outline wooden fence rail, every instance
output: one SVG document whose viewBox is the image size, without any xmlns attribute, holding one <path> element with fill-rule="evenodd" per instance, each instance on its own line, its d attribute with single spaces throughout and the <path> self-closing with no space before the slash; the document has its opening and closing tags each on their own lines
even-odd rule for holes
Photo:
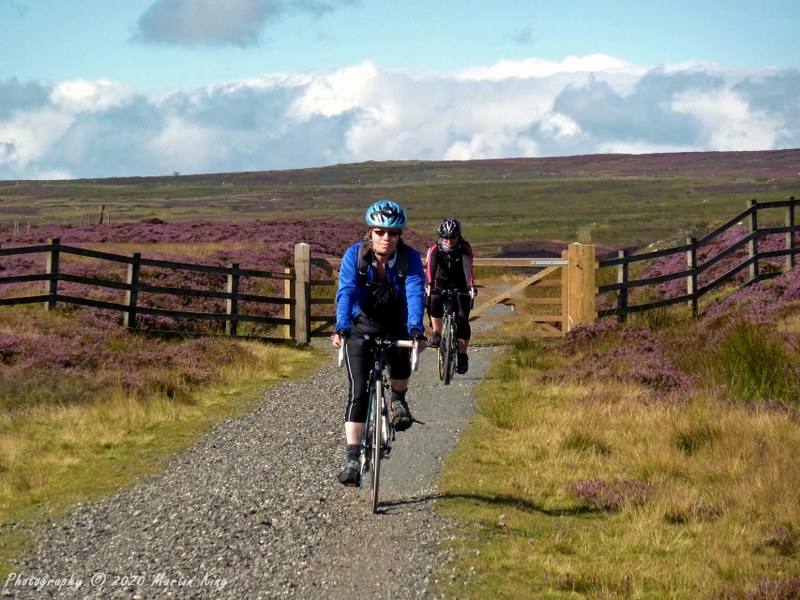
<svg viewBox="0 0 800 600">
<path fill-rule="evenodd" d="M 699 301 L 705 294 L 729 281 L 748 268 L 748 276 L 743 286 L 780 275 L 781 271 L 765 272 L 762 268 L 764 259 L 785 257 L 784 271 L 793 269 L 796 262 L 795 255 L 800 251 L 795 242 L 795 234 L 800 228 L 795 223 L 795 210 L 800 201 L 792 197 L 783 201 L 759 202 L 750 199 L 746 209 L 723 225 L 698 240 L 694 238 L 687 238 L 685 244 L 676 247 L 633 255 L 621 250 L 618 257 L 598 261 L 598 269 L 617 267 L 617 283 L 598 286 L 597 294 L 616 294 L 616 306 L 596 311 L 598 317 L 615 316 L 623 323 L 629 314 L 677 304 L 686 303 L 695 317 L 698 313 Z M 686 268 L 669 274 L 630 280 L 630 270 L 632 265 L 677 254 L 686 254 Z M 630 304 L 630 290 L 681 279 L 686 281 L 686 294 L 635 305 Z M 705 259 L 702 263 L 698 262 L 698 255 L 703 248 L 710 247 L 711 242 L 733 228 L 746 222 L 748 229 L 747 234 L 723 250 Z M 701 286 L 698 282 L 700 275 L 743 248 L 747 248 L 747 257 L 727 271 Z M 759 227 L 759 211 L 782 209 L 784 213 L 784 225 L 779 227 Z M 760 250 L 759 241 L 770 235 L 785 235 L 784 249 L 769 251 Z"/>
</svg>

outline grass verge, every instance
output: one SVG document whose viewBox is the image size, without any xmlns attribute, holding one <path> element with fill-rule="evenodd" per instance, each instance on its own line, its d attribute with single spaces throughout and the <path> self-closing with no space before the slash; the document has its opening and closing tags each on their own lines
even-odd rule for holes
<svg viewBox="0 0 800 600">
<path fill-rule="evenodd" d="M 323 358 L 315 351 L 240 341 L 239 359 L 226 362 L 210 381 L 201 386 L 181 390 L 178 397 L 171 388 L 169 394 L 132 395 L 120 389 L 104 388 L 102 394 L 83 402 L 70 404 L 39 404 L 6 412 L 0 418 L 0 575 L 4 579 L 14 567 L 14 560 L 29 548 L 28 533 L 77 503 L 94 499 L 134 483 L 142 477 L 159 470 L 166 459 L 192 444 L 216 422 L 242 414 L 260 397 L 264 390 L 280 381 L 308 373 Z"/>
<path fill-rule="evenodd" d="M 451 598 L 677 598 L 789 598 L 800 589 L 800 510 L 795 483 L 799 477 L 800 427 L 794 412 L 720 401 L 701 391 L 684 401 L 648 402 L 648 389 L 635 383 L 600 379 L 585 381 L 549 381 L 540 374 L 567 365 L 568 359 L 543 341 L 516 341 L 491 370 L 480 389 L 478 412 L 446 461 L 439 485 L 443 496 L 438 509 L 456 523 L 448 545 L 453 560 L 438 574 L 439 593 Z"/>
</svg>

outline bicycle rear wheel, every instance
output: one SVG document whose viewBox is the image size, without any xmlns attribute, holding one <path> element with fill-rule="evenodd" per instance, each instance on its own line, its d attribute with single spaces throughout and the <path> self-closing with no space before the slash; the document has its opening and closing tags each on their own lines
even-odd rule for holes
<svg viewBox="0 0 800 600">
<path fill-rule="evenodd" d="M 372 389 L 371 414 L 368 420 L 373 424 L 370 432 L 371 450 L 371 504 L 373 513 L 377 512 L 379 497 L 379 488 L 380 466 L 382 455 L 382 413 L 384 408 L 383 385 L 379 382 L 373 382 Z"/>
</svg>

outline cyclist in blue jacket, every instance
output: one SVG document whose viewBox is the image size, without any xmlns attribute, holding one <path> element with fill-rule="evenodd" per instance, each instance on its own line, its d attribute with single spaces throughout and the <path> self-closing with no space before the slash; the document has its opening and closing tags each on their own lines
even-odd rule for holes
<svg viewBox="0 0 800 600">
<path fill-rule="evenodd" d="M 345 416 L 346 466 L 337 478 L 344 486 L 360 486 L 359 453 L 367 416 L 368 402 L 367 376 L 371 367 L 370 352 L 361 345 L 348 343 L 349 334 L 382 334 L 398 339 L 412 339 L 418 342 L 418 351 L 424 350 L 425 275 L 420 254 L 402 242 L 401 235 L 407 220 L 405 211 L 392 200 L 378 200 L 366 210 L 366 222 L 369 227 L 364 239 L 348 248 L 341 262 L 336 300 L 336 324 L 331 343 L 338 348 L 344 344 L 349 384 L 349 393 Z M 390 348 L 387 359 L 391 386 L 392 421 L 397 431 L 404 431 L 412 425 L 413 419 L 405 397 L 411 372 L 410 349 Z"/>
</svg>

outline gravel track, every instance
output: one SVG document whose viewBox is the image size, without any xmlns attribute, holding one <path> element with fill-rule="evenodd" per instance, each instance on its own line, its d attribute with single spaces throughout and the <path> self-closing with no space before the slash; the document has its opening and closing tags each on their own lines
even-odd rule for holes
<svg viewBox="0 0 800 600">
<path fill-rule="evenodd" d="M 343 421 L 346 381 L 344 370 L 337 367 L 333 348 L 329 360 L 316 372 L 300 380 L 283 383 L 268 391 L 249 414 L 219 423 L 198 444 L 166 463 L 163 472 L 104 500 L 77 506 L 71 513 L 51 523 L 38 538 L 35 552 L 0 589 L 6 598 L 248 598 L 403 599 L 433 597 L 434 568 L 448 557 L 436 547 L 445 535 L 446 521 L 433 510 L 437 495 L 436 480 L 443 456 L 453 447 L 458 433 L 474 411 L 475 388 L 498 350 L 479 346 L 470 351 L 470 372 L 444 387 L 436 376 L 435 351 L 423 352 L 419 371 L 413 375 L 408 398 L 414 416 L 425 423 L 399 434 L 392 457 L 381 465 L 381 514 L 371 514 L 368 489 L 343 489 L 334 478 L 344 462 Z"/>
</svg>

